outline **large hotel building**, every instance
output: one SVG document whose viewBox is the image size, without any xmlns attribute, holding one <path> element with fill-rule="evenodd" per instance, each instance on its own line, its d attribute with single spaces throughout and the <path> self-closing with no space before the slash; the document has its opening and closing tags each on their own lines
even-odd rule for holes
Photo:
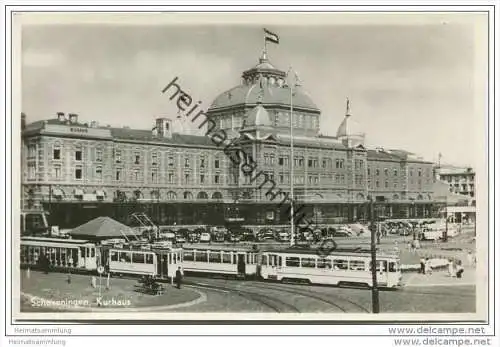
<svg viewBox="0 0 500 347">
<path fill-rule="evenodd" d="M 85 123 L 79 115 L 59 113 L 44 120 L 27 124 L 26 116 L 22 114 L 22 206 L 26 209 L 41 208 L 50 212 L 52 222 L 63 227 L 73 227 L 100 215 L 107 215 L 124 222 L 132 212 L 143 211 L 159 225 L 223 225 L 227 211 L 235 207 L 248 225 L 276 225 L 289 223 L 288 206 L 283 206 L 279 198 L 272 200 L 265 194 L 269 186 L 258 188 L 263 182 L 249 178 L 208 135 L 197 136 L 180 133 L 169 118 L 159 118 L 146 130 L 100 126 L 94 122 Z M 380 213 L 395 218 L 429 217 L 437 212 L 437 203 L 433 195 L 433 164 L 403 150 L 369 149 L 364 146 L 365 134 L 361 131 L 347 108 L 335 137 L 321 136 L 319 127 L 321 112 L 300 86 L 294 87 L 292 99 L 285 72 L 275 68 L 263 53 L 257 65 L 243 73 L 240 84 L 216 97 L 205 116 L 226 133 L 233 149 L 238 148 L 251 156 L 257 164 L 256 172 L 265 172 L 281 191 L 288 193 L 293 182 L 295 197 L 315 223 L 326 224 L 366 219 L 370 200 L 375 201 Z M 165 97 L 173 97 L 179 87 L 172 83 L 165 91 Z M 292 101 L 293 109 L 293 159 L 291 153 L 290 119 Z"/>
</svg>

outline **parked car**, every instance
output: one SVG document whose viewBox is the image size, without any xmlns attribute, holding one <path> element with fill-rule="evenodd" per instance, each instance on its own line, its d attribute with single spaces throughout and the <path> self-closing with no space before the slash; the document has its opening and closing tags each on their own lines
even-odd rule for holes
<svg viewBox="0 0 500 347">
<path fill-rule="evenodd" d="M 209 242 L 211 241 L 211 237 L 210 233 L 206 232 L 205 232 L 201 234 L 200 237 L 199 241 L 202 242 Z"/>
</svg>

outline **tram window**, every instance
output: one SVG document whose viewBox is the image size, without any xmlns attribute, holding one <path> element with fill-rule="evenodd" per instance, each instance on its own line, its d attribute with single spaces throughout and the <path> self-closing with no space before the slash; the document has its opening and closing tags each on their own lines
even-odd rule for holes
<svg viewBox="0 0 500 347">
<path fill-rule="evenodd" d="M 149 264 L 153 264 L 154 262 L 153 258 L 153 254 L 147 254 L 145 255 L 146 259 L 146 263 Z"/>
<path fill-rule="evenodd" d="M 196 254 L 196 261 L 203 262 L 207 262 L 207 252 L 205 251 L 197 251 Z"/>
<path fill-rule="evenodd" d="M 91 257 L 95 257 L 95 248 L 91 248 Z"/>
<path fill-rule="evenodd" d="M 253 260 L 252 254 L 248 253 L 247 252 L 246 259 L 246 263 L 249 264 L 253 264 L 252 260 Z"/>
<path fill-rule="evenodd" d="M 222 263 L 229 263 L 230 265 L 231 261 L 231 252 L 223 252 L 222 257 Z"/>
<path fill-rule="evenodd" d="M 220 252 L 210 252 L 209 255 L 209 262 L 214 263 L 220 263 L 221 261 L 221 256 Z"/>
<path fill-rule="evenodd" d="M 267 260 L 267 255 L 262 255 L 261 260 L 261 264 L 264 265 L 268 265 Z"/>
<path fill-rule="evenodd" d="M 132 262 L 135 263 L 143 263 L 145 262 L 145 258 L 143 253 L 132 253 Z"/>
<path fill-rule="evenodd" d="M 347 260 L 339 259 L 334 259 L 333 262 L 333 268 L 336 270 L 347 270 L 348 268 L 348 262 Z"/>
<path fill-rule="evenodd" d="M 123 262 L 130 263 L 131 261 L 130 253 L 126 252 L 120 252 L 120 262 Z"/>
<path fill-rule="evenodd" d="M 364 261 L 356 260 L 351 260 L 349 263 L 349 269 L 355 271 L 364 271 L 365 269 L 365 265 Z"/>
<path fill-rule="evenodd" d="M 395 272 L 397 271 L 397 267 L 395 262 L 390 262 L 389 265 L 389 272 Z"/>
<path fill-rule="evenodd" d="M 384 261 L 386 260 L 382 261 L 383 266 L 383 270 L 384 272 L 388 272 L 388 261 Z"/>
<path fill-rule="evenodd" d="M 86 257 L 85 248 L 81 247 L 80 249 L 81 253 L 81 257 L 84 258 Z"/>
<path fill-rule="evenodd" d="M 184 256 L 184 261 L 194 261 L 194 256 L 193 251 L 184 251 L 183 258 Z"/>
<path fill-rule="evenodd" d="M 118 252 L 112 251 L 110 253 L 110 257 L 111 261 L 118 261 Z"/>
<path fill-rule="evenodd" d="M 316 259 L 312 258 L 302 258 L 301 261 L 301 265 L 302 267 L 315 268 L 316 266 Z"/>
<path fill-rule="evenodd" d="M 286 258 L 285 262 L 287 267 L 299 267 L 300 265 L 300 259 L 297 257 L 286 257 Z"/>
<path fill-rule="evenodd" d="M 331 259 L 322 258 L 318 258 L 320 259 L 317 259 L 317 268 L 324 268 L 331 269 L 332 267 L 332 263 Z"/>
<path fill-rule="evenodd" d="M 281 267 L 282 265 L 282 257 L 280 257 L 282 256 L 278 257 L 278 266 Z"/>
<path fill-rule="evenodd" d="M 388 266 L 387 261 L 377 261 L 377 271 L 382 271 L 380 266 L 382 262 L 383 266 L 382 267 L 383 271 L 387 272 L 388 268 Z M 371 262 L 370 263 L 370 270 L 372 269 Z"/>
</svg>

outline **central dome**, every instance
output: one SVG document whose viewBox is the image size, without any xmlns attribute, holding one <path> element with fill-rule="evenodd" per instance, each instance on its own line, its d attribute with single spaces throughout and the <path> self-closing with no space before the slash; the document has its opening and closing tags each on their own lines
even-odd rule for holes
<svg viewBox="0 0 500 347">
<path fill-rule="evenodd" d="M 265 106 L 290 106 L 290 88 L 285 84 L 286 73 L 274 67 L 268 60 L 265 53 L 264 53 L 256 66 L 242 73 L 242 84 L 226 91 L 215 98 L 208 110 L 210 112 L 238 106 L 246 106 L 251 107 L 256 105 L 259 101 Z M 294 108 L 319 113 L 319 109 L 314 103 L 308 95 L 303 92 L 299 87 L 294 90 L 293 103 Z"/>
</svg>

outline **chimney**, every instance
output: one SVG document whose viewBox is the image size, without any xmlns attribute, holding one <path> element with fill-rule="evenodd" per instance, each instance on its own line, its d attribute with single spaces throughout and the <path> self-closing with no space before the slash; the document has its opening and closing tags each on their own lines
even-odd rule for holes
<svg viewBox="0 0 500 347">
<path fill-rule="evenodd" d="M 161 137 L 170 138 L 171 136 L 172 131 L 171 126 L 171 120 L 166 118 L 157 118 L 156 121 L 156 126 L 157 136 Z"/>
<path fill-rule="evenodd" d="M 78 123 L 78 115 L 73 113 L 69 113 L 71 114 L 68 114 L 70 123 L 73 124 Z"/>
<path fill-rule="evenodd" d="M 21 130 L 24 130 L 26 127 L 26 115 L 23 111 L 21 114 Z"/>
<path fill-rule="evenodd" d="M 65 120 L 65 116 L 64 112 L 57 112 L 57 117 L 60 122 L 64 122 L 66 119 Z"/>
</svg>

